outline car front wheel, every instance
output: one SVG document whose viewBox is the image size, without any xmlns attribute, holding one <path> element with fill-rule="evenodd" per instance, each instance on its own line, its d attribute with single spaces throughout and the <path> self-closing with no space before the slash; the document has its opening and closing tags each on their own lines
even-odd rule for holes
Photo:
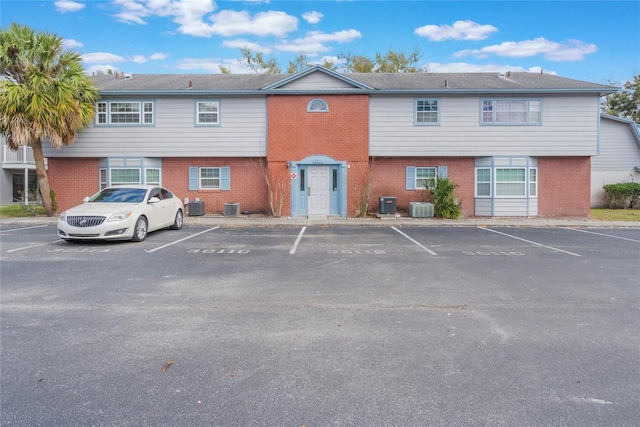
<svg viewBox="0 0 640 427">
<path fill-rule="evenodd" d="M 174 230 L 178 230 L 182 228 L 183 224 L 183 213 L 181 209 L 179 209 L 176 213 L 174 222 L 170 229 Z"/>
<path fill-rule="evenodd" d="M 146 237 L 148 233 L 148 226 L 147 221 L 145 217 L 139 217 L 136 221 L 133 235 L 132 240 L 138 242 L 143 241 Z"/>
</svg>

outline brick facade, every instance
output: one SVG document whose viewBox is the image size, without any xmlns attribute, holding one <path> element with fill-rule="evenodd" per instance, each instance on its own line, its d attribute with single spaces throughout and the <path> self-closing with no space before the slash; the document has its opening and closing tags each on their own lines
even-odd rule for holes
<svg viewBox="0 0 640 427">
<path fill-rule="evenodd" d="M 456 197 L 462 206 L 462 212 L 464 216 L 474 216 L 474 164 L 475 159 L 463 157 L 459 158 L 412 158 L 371 158 L 371 173 L 373 180 L 372 200 L 370 200 L 370 206 L 375 213 L 378 209 L 379 197 L 388 196 L 396 197 L 397 208 L 401 211 L 407 211 L 410 202 L 418 202 L 431 201 L 427 191 L 423 189 L 406 190 L 406 166 L 429 167 L 447 166 L 448 178 L 458 186 L 455 192 Z"/>
<path fill-rule="evenodd" d="M 539 205 L 538 216 L 590 216 L 591 157 L 538 157 L 539 174 L 538 193 Z"/>
</svg>

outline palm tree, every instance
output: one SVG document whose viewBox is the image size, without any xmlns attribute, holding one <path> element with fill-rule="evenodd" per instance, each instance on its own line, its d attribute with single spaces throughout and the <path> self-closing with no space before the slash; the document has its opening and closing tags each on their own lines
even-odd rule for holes
<svg viewBox="0 0 640 427">
<path fill-rule="evenodd" d="M 42 140 L 48 141 L 55 149 L 71 144 L 75 139 L 78 132 L 92 122 L 94 114 L 94 104 L 99 98 L 99 92 L 85 73 L 78 53 L 63 50 L 61 37 L 54 34 L 34 31 L 26 26 L 14 23 L 7 29 L 0 29 L 0 134 L 5 136 L 7 145 L 15 150 L 24 145 L 32 147 L 41 195 L 47 216 L 54 216 L 54 211 L 48 178 L 44 163 Z"/>
</svg>

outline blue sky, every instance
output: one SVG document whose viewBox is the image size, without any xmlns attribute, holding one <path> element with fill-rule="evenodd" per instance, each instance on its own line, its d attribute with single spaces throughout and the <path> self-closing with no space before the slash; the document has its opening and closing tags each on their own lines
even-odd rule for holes
<svg viewBox="0 0 640 427">
<path fill-rule="evenodd" d="M 249 72 L 238 63 L 242 46 L 275 58 L 283 70 L 302 51 L 313 63 L 322 63 L 324 58 L 336 59 L 341 52 L 370 56 L 390 50 L 409 53 L 416 47 L 423 53 L 420 65 L 427 65 L 430 72 L 469 72 L 520 71 L 543 72 L 596 83 L 621 83 L 640 73 L 640 1 L 434 1 L 426 0 L 402 1 L 326 0 L 322 1 L 252 0 L 245 1 L 183 0 L 0 0 L 0 26 L 4 29 L 14 21 L 37 30 L 56 33 L 64 39 L 67 47 L 81 53 L 87 72 L 111 69 L 131 73 L 218 73 L 222 64 L 234 73 Z"/>
</svg>

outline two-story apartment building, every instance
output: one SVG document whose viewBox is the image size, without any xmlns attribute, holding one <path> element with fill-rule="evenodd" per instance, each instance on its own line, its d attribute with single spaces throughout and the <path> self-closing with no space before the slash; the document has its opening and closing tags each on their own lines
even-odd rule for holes
<svg viewBox="0 0 640 427">
<path fill-rule="evenodd" d="M 282 216 L 326 215 L 354 217 L 365 194 L 375 212 L 379 196 L 396 197 L 398 209 L 406 209 L 410 202 L 426 201 L 424 184 L 445 176 L 458 184 L 457 196 L 465 216 L 589 216 L 592 156 L 598 155 L 600 132 L 600 97 L 616 90 L 612 87 L 543 74 L 513 73 L 340 74 L 318 66 L 293 75 L 104 75 L 93 77 L 101 92 L 93 126 L 83 131 L 73 145 L 59 150 L 44 147 L 49 161 L 49 178 L 60 210 L 68 208 L 104 186 L 129 183 L 163 183 L 183 199 L 204 201 L 206 213 L 221 213 L 225 203 L 239 203 L 241 211 L 270 212 L 269 194 L 283 195 Z"/>
</svg>

